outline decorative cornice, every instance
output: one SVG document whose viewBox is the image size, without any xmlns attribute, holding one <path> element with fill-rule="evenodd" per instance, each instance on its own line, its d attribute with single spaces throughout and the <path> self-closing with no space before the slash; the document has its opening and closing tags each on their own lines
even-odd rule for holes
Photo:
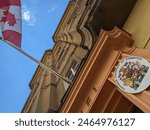
<svg viewBox="0 0 150 130">
<path fill-rule="evenodd" d="M 118 28 L 114 28 L 112 31 L 108 31 L 102 30 L 102 31 L 90 54 L 82 69 L 79 74 L 74 83 L 70 92 L 65 101 L 61 110 L 61 112 L 76 112 L 74 111 L 79 109 L 77 107 L 75 110 L 74 106 L 76 103 L 80 95 L 86 87 L 88 87 L 89 82 L 91 77 L 89 76 L 93 75 L 94 71 L 96 67 L 101 65 L 101 63 L 104 64 L 103 61 L 106 54 L 105 52 L 107 51 L 111 52 L 111 48 L 116 49 L 116 53 L 117 51 L 119 55 L 120 53 L 120 51 L 129 52 L 132 50 L 133 41 L 130 35 L 126 33 Z M 95 86 L 95 91 L 96 89 L 98 94 L 100 88 L 96 88 L 99 86 Z M 111 69 L 112 68 L 108 68 L 108 69 L 105 73 L 109 72 Z M 103 79 L 106 79 L 104 78 L 108 76 L 107 75 L 103 75 Z M 115 47 L 119 45 L 120 49 Z M 89 87 L 87 90 L 87 94 L 88 93 L 88 89 L 90 89 Z M 115 60 L 114 58 L 112 61 L 112 63 L 114 59 Z M 111 66 L 111 64 L 108 65 Z M 104 83 L 102 82 L 101 82 L 102 84 Z M 80 107 L 80 106 L 81 105 L 77 106 Z M 99 85 L 101 86 L 100 83 Z M 120 45 L 121 43 L 121 47 Z M 86 96 L 86 93 L 85 94 Z M 82 99 L 81 100 L 82 102 Z"/>
</svg>

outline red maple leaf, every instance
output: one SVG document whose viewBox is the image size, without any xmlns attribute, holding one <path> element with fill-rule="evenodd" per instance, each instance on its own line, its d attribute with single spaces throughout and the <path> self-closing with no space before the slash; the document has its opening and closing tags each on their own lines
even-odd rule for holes
<svg viewBox="0 0 150 130">
<path fill-rule="evenodd" d="M 0 22 L 4 22 L 4 23 L 8 21 L 9 26 L 14 26 L 16 23 L 15 15 L 10 12 L 7 10 L 8 11 L 3 11 L 3 16 Z"/>
</svg>

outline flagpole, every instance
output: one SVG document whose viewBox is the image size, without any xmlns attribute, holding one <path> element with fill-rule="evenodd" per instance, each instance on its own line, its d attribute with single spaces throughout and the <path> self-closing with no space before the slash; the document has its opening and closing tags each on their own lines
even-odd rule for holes
<svg viewBox="0 0 150 130">
<path fill-rule="evenodd" d="M 33 57 L 24 51 L 20 49 L 20 48 L 13 44 L 8 41 L 4 40 L 0 37 L 0 41 L 1 40 L 5 42 L 12 47 L 27 57 L 36 63 L 43 68 L 49 72 L 53 74 L 59 78 L 63 80 L 69 84 L 72 85 L 72 82 L 71 82 L 63 76 L 58 73 L 47 66 Z"/>
</svg>

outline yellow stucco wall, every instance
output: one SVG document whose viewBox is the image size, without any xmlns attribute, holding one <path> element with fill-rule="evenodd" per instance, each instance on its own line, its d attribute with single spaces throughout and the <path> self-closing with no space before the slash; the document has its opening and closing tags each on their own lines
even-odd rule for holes
<svg viewBox="0 0 150 130">
<path fill-rule="evenodd" d="M 137 47 L 150 49 L 150 0 L 137 0 L 137 2 L 132 11 L 123 28 L 128 32 L 132 34 L 133 38 L 135 41 L 135 46 Z"/>
</svg>

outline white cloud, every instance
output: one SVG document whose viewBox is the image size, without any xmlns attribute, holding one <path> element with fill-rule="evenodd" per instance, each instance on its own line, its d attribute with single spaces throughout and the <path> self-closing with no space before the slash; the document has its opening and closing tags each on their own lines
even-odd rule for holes
<svg viewBox="0 0 150 130">
<path fill-rule="evenodd" d="M 36 22 L 36 18 L 33 13 L 31 9 L 30 10 L 26 7 L 28 6 L 23 5 L 25 6 L 22 6 L 22 19 L 26 21 L 27 22 L 29 26 L 34 26 L 35 22 Z"/>
<path fill-rule="evenodd" d="M 48 11 L 50 13 L 54 12 L 55 10 L 56 12 L 57 7 L 58 6 L 54 5 L 51 7 L 50 8 Z"/>
</svg>

